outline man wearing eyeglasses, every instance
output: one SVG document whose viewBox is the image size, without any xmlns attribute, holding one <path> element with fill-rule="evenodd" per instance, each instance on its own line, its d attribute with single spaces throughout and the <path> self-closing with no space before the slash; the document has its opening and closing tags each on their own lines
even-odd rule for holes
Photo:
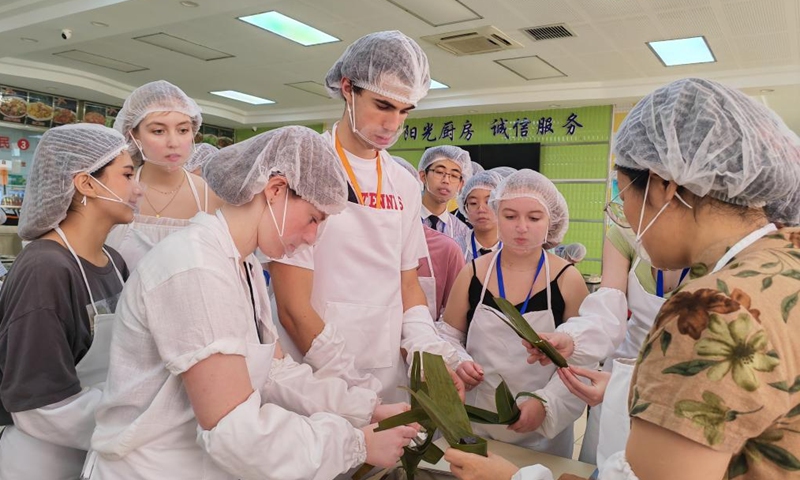
<svg viewBox="0 0 800 480">
<path fill-rule="evenodd" d="M 465 183 L 472 176 L 472 163 L 468 152 L 456 146 L 448 145 L 429 148 L 423 155 L 418 166 L 418 171 L 424 186 L 424 190 L 422 198 L 421 217 L 424 224 L 433 229 L 443 233 L 456 240 L 465 238 L 470 230 L 468 226 L 447 210 L 448 203 L 456 197 Z"/>
</svg>

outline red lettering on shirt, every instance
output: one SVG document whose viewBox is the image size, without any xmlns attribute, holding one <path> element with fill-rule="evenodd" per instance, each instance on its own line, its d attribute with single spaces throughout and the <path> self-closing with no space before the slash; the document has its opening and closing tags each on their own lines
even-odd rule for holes
<svg viewBox="0 0 800 480">
<path fill-rule="evenodd" d="M 381 207 L 388 210 L 403 210 L 403 205 L 402 198 L 393 194 L 385 194 L 381 193 Z M 377 206 L 377 192 L 362 192 L 364 199 L 364 204 L 369 207 L 374 208 Z"/>
</svg>

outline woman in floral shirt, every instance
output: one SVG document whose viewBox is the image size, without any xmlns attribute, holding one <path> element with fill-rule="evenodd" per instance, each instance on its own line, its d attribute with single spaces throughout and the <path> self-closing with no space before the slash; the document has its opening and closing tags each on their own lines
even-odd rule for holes
<svg viewBox="0 0 800 480">
<path fill-rule="evenodd" d="M 662 307 L 639 355 L 630 394 L 631 431 L 626 450 L 611 456 L 600 468 L 599 480 L 701 480 L 734 479 L 739 480 L 800 478 L 800 242 L 800 229 L 788 227 L 800 225 L 800 140 L 772 111 L 740 92 L 707 80 L 684 78 L 647 95 L 628 115 L 615 140 L 619 185 L 625 212 L 637 235 L 637 248 L 646 250 L 654 266 L 664 269 L 692 268 L 692 279 Z M 447 451 L 446 456 L 459 478 L 511 478 L 514 468 L 496 456 L 483 460 Z M 513 479 L 539 480 L 548 478 L 539 465 L 513 474 Z"/>
</svg>

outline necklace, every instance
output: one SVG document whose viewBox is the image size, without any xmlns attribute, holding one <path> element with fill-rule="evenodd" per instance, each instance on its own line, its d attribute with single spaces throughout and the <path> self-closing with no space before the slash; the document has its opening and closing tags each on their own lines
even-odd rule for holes
<svg viewBox="0 0 800 480">
<path fill-rule="evenodd" d="M 165 205 L 160 210 L 155 208 L 151 201 L 149 199 L 146 191 L 144 197 L 148 204 L 153 210 L 155 213 L 156 218 L 160 218 L 162 212 L 168 208 L 170 204 L 174 201 L 177 196 L 177 194 L 181 189 L 186 180 L 186 176 L 184 176 L 183 179 L 178 187 L 170 193 L 173 195 Z M 163 191 L 158 193 L 164 193 Z"/>
<path fill-rule="evenodd" d="M 186 178 L 184 174 L 181 181 L 178 186 L 174 189 L 170 191 L 166 192 L 159 190 L 152 186 L 149 186 L 149 189 L 156 191 L 158 193 L 166 195 L 172 195 L 179 191 L 182 186 Z"/>
</svg>

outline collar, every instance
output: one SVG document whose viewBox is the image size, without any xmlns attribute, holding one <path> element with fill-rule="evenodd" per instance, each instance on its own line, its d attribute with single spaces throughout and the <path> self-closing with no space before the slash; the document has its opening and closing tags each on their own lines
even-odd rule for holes
<svg viewBox="0 0 800 480">
<path fill-rule="evenodd" d="M 201 225 L 207 228 L 211 233 L 215 242 L 219 244 L 220 250 L 228 257 L 240 262 L 241 260 L 241 255 L 236 247 L 232 237 L 226 220 L 221 210 L 217 210 L 215 215 L 200 213 L 191 219 L 191 223 Z"/>
<path fill-rule="evenodd" d="M 451 214 L 446 209 L 443 213 L 437 216 L 441 222 L 446 225 L 450 223 Z M 432 213 L 423 205 L 421 205 L 420 214 L 423 219 L 427 219 Z"/>
</svg>

